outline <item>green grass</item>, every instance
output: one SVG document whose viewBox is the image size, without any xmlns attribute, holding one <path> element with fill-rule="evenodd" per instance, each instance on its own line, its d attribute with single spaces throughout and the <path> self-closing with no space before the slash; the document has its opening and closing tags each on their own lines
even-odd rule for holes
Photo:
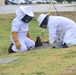
<svg viewBox="0 0 76 75">
<path fill-rule="evenodd" d="M 19 58 L 15 61 L 7 64 L 0 64 L 0 75 L 76 75 L 76 46 L 71 46 L 68 48 L 52 49 L 51 47 L 47 48 L 39 49 L 32 50 L 21 53 L 8 54 L 8 48 L 10 44 L 10 39 L 11 23 L 12 21 L 15 16 L 15 14 L 6 14 L 4 15 L 0 15 L 0 59 L 7 58 L 12 58 L 17 57 Z M 36 36 L 40 36 L 42 40 L 48 40 L 48 32 L 46 29 L 45 32 L 44 37 L 42 37 L 42 29 L 38 27 L 38 23 L 37 23 L 36 19 L 39 14 L 40 13 L 35 13 L 36 16 L 35 17 L 30 23 L 30 26 L 29 24 L 31 35 L 33 40 L 35 41 L 36 37 Z M 66 13 L 59 13 L 68 17 L 72 15 L 73 14 L 75 13 L 68 13 L 70 14 Z M 69 18 L 76 20 L 75 16 L 73 17 L 73 16 Z"/>
</svg>

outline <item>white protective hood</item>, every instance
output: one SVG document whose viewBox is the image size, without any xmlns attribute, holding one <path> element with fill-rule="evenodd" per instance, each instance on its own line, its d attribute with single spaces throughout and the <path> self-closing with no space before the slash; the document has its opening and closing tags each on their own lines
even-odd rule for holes
<svg viewBox="0 0 76 75">
<path fill-rule="evenodd" d="M 17 16 L 20 20 L 27 14 L 29 16 L 34 17 L 34 14 L 33 14 L 31 6 L 21 6 L 16 10 L 16 14 Z"/>
<path fill-rule="evenodd" d="M 19 7 L 16 11 L 17 18 L 19 18 L 21 20 L 25 15 L 21 10 Z"/>
</svg>

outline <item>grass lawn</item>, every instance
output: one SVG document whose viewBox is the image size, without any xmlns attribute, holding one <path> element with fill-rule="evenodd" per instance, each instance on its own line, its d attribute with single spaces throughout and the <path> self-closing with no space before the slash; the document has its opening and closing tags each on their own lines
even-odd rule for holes
<svg viewBox="0 0 76 75">
<path fill-rule="evenodd" d="M 19 58 L 15 61 L 7 64 L 0 64 L 0 75 L 76 75 L 76 46 L 69 46 L 69 48 L 52 49 L 51 47 L 47 48 L 37 49 L 28 51 L 21 53 L 8 54 L 8 48 L 10 44 L 10 39 L 11 23 L 12 21 L 15 16 L 15 14 L 0 14 L 0 59 L 7 58 L 12 58 L 17 57 Z M 42 40 L 48 40 L 48 32 L 46 29 L 45 32 L 44 36 L 42 36 L 42 29 L 38 27 L 38 22 L 36 20 L 38 16 L 41 13 L 35 13 L 35 17 L 30 23 L 29 27 L 33 41 L 34 40 L 35 42 L 36 36 L 40 36 Z M 67 17 L 75 21 L 76 23 L 76 12 L 60 12 L 59 15 Z M 54 12 L 50 14 L 52 15 L 56 14 L 54 13 Z"/>
</svg>

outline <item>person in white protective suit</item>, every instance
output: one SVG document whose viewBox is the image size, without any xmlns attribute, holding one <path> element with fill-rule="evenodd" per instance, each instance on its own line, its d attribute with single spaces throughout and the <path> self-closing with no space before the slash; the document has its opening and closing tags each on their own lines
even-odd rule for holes
<svg viewBox="0 0 76 75">
<path fill-rule="evenodd" d="M 37 17 L 38 24 L 39 22 L 39 27 L 44 28 L 46 29 L 47 27 L 49 34 L 49 41 L 52 46 L 53 44 L 54 43 L 59 41 L 57 40 L 61 41 L 61 48 L 67 48 L 69 43 L 71 45 L 76 45 L 76 23 L 70 19 L 66 18 L 67 17 L 57 16 L 51 16 L 50 14 L 50 16 L 47 14 L 40 14 L 38 18 Z"/>
<path fill-rule="evenodd" d="M 33 12 L 32 11 L 31 6 L 20 6 L 16 11 L 16 15 L 17 15 L 12 22 L 11 35 L 11 39 L 12 43 L 9 48 L 8 51 L 8 53 L 21 52 L 27 51 L 28 49 L 33 48 L 35 47 L 35 43 L 32 39 L 31 41 L 31 38 L 29 30 L 29 23 L 32 19 L 34 16 Z"/>
</svg>

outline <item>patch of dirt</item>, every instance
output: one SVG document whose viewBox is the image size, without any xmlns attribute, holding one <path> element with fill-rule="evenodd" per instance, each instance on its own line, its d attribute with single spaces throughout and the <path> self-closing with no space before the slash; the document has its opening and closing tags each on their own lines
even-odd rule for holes
<svg viewBox="0 0 76 75">
<path fill-rule="evenodd" d="M 75 11 L 69 12 L 58 12 L 59 16 L 63 16 L 71 19 L 75 21 L 76 23 L 76 9 Z M 5 18 L 7 18 L 10 17 L 8 18 L 14 17 L 17 15 L 13 13 L 9 13 L 11 14 L 0 14 L 1 18 L 2 17 L 8 16 Z M 41 13 L 33 13 L 35 14 L 35 17 L 34 17 L 36 20 Z M 50 16 L 51 15 L 55 16 L 55 12 L 50 12 Z M 43 13 L 47 14 L 45 12 L 41 12 Z"/>
<path fill-rule="evenodd" d="M 58 12 L 59 16 L 67 17 L 68 18 L 76 22 L 76 11 L 72 12 Z M 35 13 L 36 16 L 34 17 L 36 18 L 42 13 Z M 55 16 L 55 12 L 52 12 L 49 14 Z M 46 13 L 45 12 L 45 14 L 46 14 Z"/>
<path fill-rule="evenodd" d="M 52 48 L 52 46 L 50 44 L 44 43 L 43 46 L 35 47 L 36 48 L 31 48 L 28 50 L 39 50 L 47 48 Z"/>
<path fill-rule="evenodd" d="M 65 70 L 65 71 L 60 74 L 61 75 L 76 75 L 76 68 L 73 68 L 71 67 Z"/>
</svg>

